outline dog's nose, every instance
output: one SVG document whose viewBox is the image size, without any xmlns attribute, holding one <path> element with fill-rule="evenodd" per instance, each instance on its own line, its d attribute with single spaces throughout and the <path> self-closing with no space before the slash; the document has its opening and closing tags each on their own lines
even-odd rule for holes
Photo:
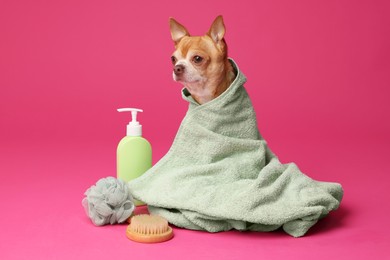
<svg viewBox="0 0 390 260">
<path fill-rule="evenodd" d="M 180 75 L 184 73 L 185 69 L 185 67 L 183 65 L 179 64 L 180 65 L 176 65 L 174 68 L 174 71 L 175 75 Z"/>
</svg>

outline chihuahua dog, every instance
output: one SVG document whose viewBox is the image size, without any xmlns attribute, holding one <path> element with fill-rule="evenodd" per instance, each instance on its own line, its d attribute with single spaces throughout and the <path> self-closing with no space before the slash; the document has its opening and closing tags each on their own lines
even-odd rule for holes
<svg viewBox="0 0 390 260">
<path fill-rule="evenodd" d="M 222 16 L 218 16 L 212 24 L 208 32 L 202 36 L 191 36 L 185 27 L 172 18 L 170 18 L 170 28 L 172 39 L 175 44 L 175 50 L 171 58 L 173 65 L 173 76 L 174 80 L 183 84 L 197 103 L 202 104 L 208 102 L 222 94 L 230 85 L 236 76 L 233 68 L 228 60 L 227 47 L 224 37 L 225 33 L 225 27 Z"/>
</svg>

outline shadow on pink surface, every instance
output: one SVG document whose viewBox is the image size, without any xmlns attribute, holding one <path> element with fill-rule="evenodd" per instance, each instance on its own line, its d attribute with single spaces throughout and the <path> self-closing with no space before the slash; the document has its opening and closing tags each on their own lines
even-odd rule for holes
<svg viewBox="0 0 390 260">
<path fill-rule="evenodd" d="M 332 232 L 334 231 L 341 230 L 347 226 L 348 226 L 349 218 L 354 214 L 349 207 L 349 205 L 345 205 L 342 201 L 342 205 L 336 211 L 332 212 L 326 217 L 318 221 L 308 232 L 305 236 L 314 236 L 318 235 L 325 234 L 328 232 Z"/>
</svg>

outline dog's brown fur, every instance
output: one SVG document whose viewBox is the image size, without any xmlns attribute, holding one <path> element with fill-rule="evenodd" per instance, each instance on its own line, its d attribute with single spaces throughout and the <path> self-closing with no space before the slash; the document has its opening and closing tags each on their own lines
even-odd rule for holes
<svg viewBox="0 0 390 260">
<path fill-rule="evenodd" d="M 202 36 L 191 36 L 185 27 L 172 18 L 170 18 L 170 23 L 171 35 L 176 49 L 172 56 L 172 61 L 174 66 L 174 70 L 173 74 L 174 80 L 183 84 L 191 94 L 191 95 L 200 105 L 208 102 L 222 94 L 231 84 L 235 76 L 233 68 L 228 60 L 227 47 L 224 37 L 225 33 L 225 28 L 222 16 L 218 16 L 212 24 L 208 32 Z"/>
</svg>

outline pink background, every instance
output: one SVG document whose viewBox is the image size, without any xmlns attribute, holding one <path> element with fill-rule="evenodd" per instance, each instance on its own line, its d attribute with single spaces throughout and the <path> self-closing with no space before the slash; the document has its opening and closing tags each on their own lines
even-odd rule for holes
<svg viewBox="0 0 390 260">
<path fill-rule="evenodd" d="M 327 0 L 233 1 L 77 1 L 71 0 L 43 1 L 1 0 L 0 5 L 0 192 L 1 203 L 0 259 L 115 259 L 119 257 L 205 259 L 242 259 L 256 256 L 260 259 L 383 259 L 388 253 L 389 236 L 388 217 L 389 182 L 390 108 L 390 1 Z M 272 149 L 283 162 L 295 161 L 305 173 L 317 180 L 341 182 L 345 190 L 345 196 L 340 209 L 321 221 L 304 238 L 294 239 L 280 231 L 269 233 L 242 233 L 234 231 L 215 234 L 175 229 L 175 238 L 166 244 L 150 245 L 131 243 L 125 236 L 125 225 L 94 227 L 86 216 L 81 205 L 84 191 L 102 177 L 115 176 L 115 147 L 123 136 L 129 117 L 116 112 L 116 107 L 142 107 L 145 112 L 139 117 L 144 127 L 144 136 L 153 144 L 153 162 L 157 161 L 167 152 L 187 107 L 180 94 L 181 86 L 172 81 L 170 57 L 173 49 L 168 27 L 168 17 L 173 16 L 195 34 L 202 34 L 207 31 L 213 19 L 220 14 L 224 15 L 230 52 L 248 79 L 246 86 L 256 109 L 260 130 Z"/>
</svg>

